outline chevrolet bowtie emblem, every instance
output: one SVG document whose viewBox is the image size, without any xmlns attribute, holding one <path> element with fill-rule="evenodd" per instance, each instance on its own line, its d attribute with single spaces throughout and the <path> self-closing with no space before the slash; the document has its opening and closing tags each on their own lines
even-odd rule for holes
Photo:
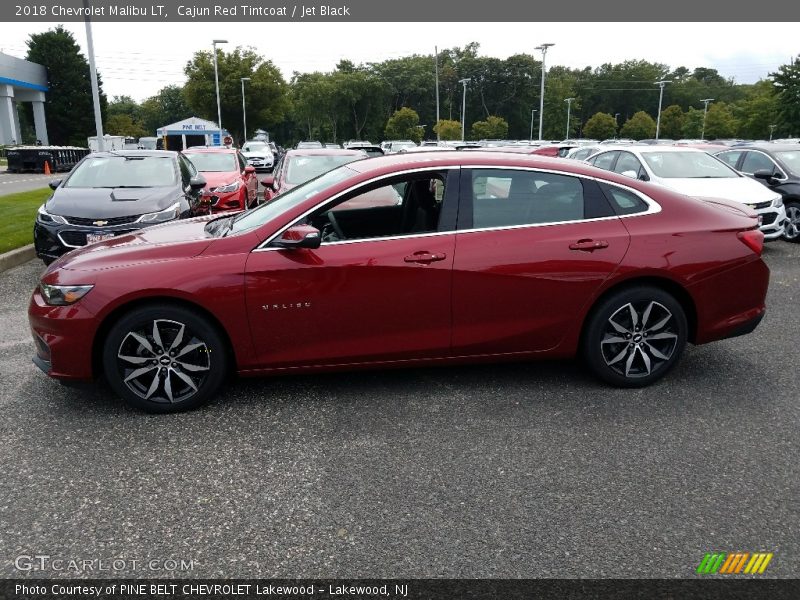
<svg viewBox="0 0 800 600">
<path fill-rule="evenodd" d="M 103 220 L 93 221 L 93 225 L 98 226 L 104 226 L 108 224 L 108 221 Z"/>
</svg>

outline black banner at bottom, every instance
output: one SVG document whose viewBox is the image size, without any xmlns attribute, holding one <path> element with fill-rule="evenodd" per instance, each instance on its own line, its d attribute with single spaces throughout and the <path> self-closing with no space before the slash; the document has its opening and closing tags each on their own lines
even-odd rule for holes
<svg viewBox="0 0 800 600">
<path fill-rule="evenodd" d="M 682 580 L 641 579 L 567 580 L 447 580 L 394 579 L 384 580 L 193 580 L 189 579 L 153 580 L 91 579 L 8 579 L 0 581 L 0 598 L 11 600 L 116 600 L 141 599 L 172 600 L 376 600 L 386 598 L 394 600 L 483 599 L 509 600 L 538 598 L 579 599 L 587 598 L 640 599 L 748 599 L 795 600 L 800 598 L 800 580 L 699 578 Z"/>
</svg>

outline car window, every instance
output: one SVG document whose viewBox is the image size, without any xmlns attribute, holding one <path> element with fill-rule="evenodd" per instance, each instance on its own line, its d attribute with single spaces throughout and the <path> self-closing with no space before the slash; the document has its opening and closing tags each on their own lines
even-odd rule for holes
<svg viewBox="0 0 800 600">
<path fill-rule="evenodd" d="M 594 166 L 599 168 L 607 170 L 611 170 L 611 166 L 615 157 L 619 154 L 618 150 L 601 154 L 595 157 L 591 162 Z"/>
<path fill-rule="evenodd" d="M 636 156 L 629 152 L 621 152 L 614 168 L 614 172 L 621 174 L 627 171 L 633 171 L 638 177 L 642 165 Z"/>
<path fill-rule="evenodd" d="M 716 155 L 717 159 L 718 158 L 730 166 L 730 167 L 735 168 L 738 161 L 743 151 L 728 151 Z"/>
<path fill-rule="evenodd" d="M 181 155 L 179 155 L 178 162 L 182 180 L 184 187 L 189 185 L 191 178 L 197 174 L 197 170 L 192 163 Z"/>
<path fill-rule="evenodd" d="M 412 235 L 437 231 L 443 201 L 446 171 L 436 172 L 414 173 L 392 178 L 387 181 L 365 187 L 344 196 L 333 206 L 326 206 L 310 216 L 307 222 L 320 230 L 323 243 L 332 243 L 347 240 L 355 240 Z"/>
<path fill-rule="evenodd" d="M 241 152 L 237 152 L 237 158 L 239 165 L 240 171 L 242 171 L 246 168 L 247 164 L 247 160 Z"/>
<path fill-rule="evenodd" d="M 628 215 L 647 211 L 649 207 L 646 202 L 637 195 L 627 190 L 614 186 L 606 184 L 600 184 L 613 208 L 618 215 Z"/>
<path fill-rule="evenodd" d="M 472 172 L 472 228 L 481 228 L 550 223 L 579 220 L 584 218 L 584 201 L 582 184 L 578 178 L 564 175 L 528 171 L 477 169 Z"/>
<path fill-rule="evenodd" d="M 304 155 L 292 156 L 286 160 L 287 163 L 284 177 L 287 183 L 295 185 L 299 184 L 314 178 L 335 168 L 363 157 L 362 156 L 346 154 L 344 155 L 326 155 L 319 154 L 315 155 Z"/>
<path fill-rule="evenodd" d="M 657 177 L 682 179 L 691 178 L 703 179 L 720 178 L 733 178 L 740 177 L 735 170 L 731 169 L 727 164 L 704 152 L 688 151 L 652 151 L 642 152 L 643 157 L 650 169 Z"/>
<path fill-rule="evenodd" d="M 769 157 L 760 152 L 748 151 L 746 153 L 742 164 L 741 171 L 750 174 L 752 174 L 759 170 L 767 170 L 771 172 L 775 170 L 775 165 Z"/>
</svg>

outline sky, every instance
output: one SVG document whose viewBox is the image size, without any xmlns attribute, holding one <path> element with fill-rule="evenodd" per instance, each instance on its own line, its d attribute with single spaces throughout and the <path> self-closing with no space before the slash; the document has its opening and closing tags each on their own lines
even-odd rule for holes
<svg viewBox="0 0 800 600">
<path fill-rule="evenodd" d="M 453 23 L 444 28 L 441 23 L 249 23 L 92 23 L 96 60 L 108 98 L 126 94 L 139 102 L 157 93 L 164 86 L 184 82 L 183 67 L 197 50 L 210 50 L 212 39 L 229 39 L 228 49 L 250 46 L 274 63 L 289 81 L 293 72 L 330 71 L 342 57 L 357 63 L 372 62 L 414 54 L 433 54 L 435 48 L 462 47 L 473 41 L 480 43 L 480 54 L 502 59 L 521 52 L 541 56 L 534 48 L 541 43 L 556 43 L 547 53 L 547 66 L 558 65 L 575 68 L 640 59 L 675 66 L 716 68 L 724 77 L 733 77 L 737 83 L 754 83 L 798 55 L 796 23 Z M 24 58 L 29 35 L 53 28 L 56 23 L 0 23 L 0 51 Z M 84 23 L 69 23 L 64 26 L 72 32 L 85 53 L 86 35 Z"/>
</svg>

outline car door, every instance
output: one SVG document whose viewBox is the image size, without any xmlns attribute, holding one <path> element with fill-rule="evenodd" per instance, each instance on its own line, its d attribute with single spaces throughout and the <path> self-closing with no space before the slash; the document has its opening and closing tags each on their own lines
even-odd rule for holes
<svg viewBox="0 0 800 600">
<path fill-rule="evenodd" d="M 333 203 L 359 208 L 334 210 L 326 202 L 302 219 L 320 229 L 323 241 L 318 249 L 280 249 L 267 245 L 252 252 L 246 264 L 246 299 L 258 364 L 277 368 L 311 364 L 323 365 L 430 358 L 448 353 L 451 327 L 451 274 L 455 245 L 455 204 L 458 200 L 458 171 L 425 170 L 364 186 L 337 198 Z M 438 181 L 439 188 L 423 199 L 420 190 L 425 182 Z M 398 198 L 401 203 L 386 201 L 390 196 Z M 376 199 L 371 207 L 365 195 Z"/>
<path fill-rule="evenodd" d="M 569 175 L 529 169 L 483 168 L 464 171 L 462 175 L 456 254 L 453 270 L 453 353 L 459 355 L 499 354 L 549 350 L 558 345 L 595 292 L 619 265 L 629 246 L 629 234 L 594 181 Z"/>
<path fill-rule="evenodd" d="M 633 153 L 625 151 L 620 151 L 619 155 L 614 165 L 613 171 L 620 174 L 633 177 L 631 178 L 647 181 L 649 178 L 641 162 Z"/>
<path fill-rule="evenodd" d="M 617 158 L 620 152 L 615 150 L 613 151 L 609 151 L 598 154 L 586 161 L 589 162 L 588 163 L 605 170 L 612 170 Z"/>
<path fill-rule="evenodd" d="M 741 162 L 740 171 L 745 174 L 755 179 L 771 189 L 776 191 L 780 191 L 780 184 L 786 177 L 781 169 L 774 160 L 764 153 L 756 150 L 747 150 Z M 758 179 L 754 177 L 754 173 L 761 170 L 765 170 L 777 175 L 771 180 Z"/>
</svg>

